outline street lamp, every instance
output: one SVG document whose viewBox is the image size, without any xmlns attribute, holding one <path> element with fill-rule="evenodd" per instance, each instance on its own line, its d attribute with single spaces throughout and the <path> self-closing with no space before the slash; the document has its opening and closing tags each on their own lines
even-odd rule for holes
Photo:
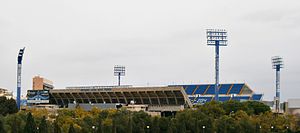
<svg viewBox="0 0 300 133">
<path fill-rule="evenodd" d="M 148 124 L 146 127 L 147 131 L 147 133 L 150 133 L 150 126 Z"/>
<path fill-rule="evenodd" d="M 114 76 L 118 76 L 118 86 L 120 86 L 120 84 L 121 76 L 125 76 L 125 66 L 116 65 L 115 67 L 114 65 Z"/>
<path fill-rule="evenodd" d="M 215 46 L 215 100 L 218 101 L 219 101 L 219 68 L 219 46 L 227 46 L 227 31 L 223 29 L 208 29 L 206 30 L 207 38 L 207 45 L 211 46 Z"/>
<path fill-rule="evenodd" d="M 96 127 L 94 126 L 92 126 L 93 132 L 95 132 Z"/>
<path fill-rule="evenodd" d="M 274 126 L 271 126 L 271 132 L 273 132 Z"/>
<path fill-rule="evenodd" d="M 202 126 L 203 132 L 204 133 L 204 131 L 206 127 L 204 125 Z"/>
<path fill-rule="evenodd" d="M 283 63 L 282 58 L 278 56 L 274 56 L 273 58 L 272 56 L 272 66 L 274 70 L 275 68 L 276 72 L 276 96 L 274 100 L 275 100 L 275 107 L 276 113 L 279 113 L 280 111 L 280 69 L 283 68 Z"/>
<path fill-rule="evenodd" d="M 18 64 L 17 65 L 17 95 L 16 99 L 17 99 L 16 101 L 18 110 L 20 110 L 21 104 L 21 79 L 22 65 L 23 55 L 25 50 L 25 46 L 24 48 L 20 49 L 17 59 Z"/>
</svg>

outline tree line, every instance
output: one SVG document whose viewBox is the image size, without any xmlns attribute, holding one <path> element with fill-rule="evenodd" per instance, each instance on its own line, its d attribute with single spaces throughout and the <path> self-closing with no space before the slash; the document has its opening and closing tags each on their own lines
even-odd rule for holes
<svg viewBox="0 0 300 133">
<path fill-rule="evenodd" d="M 215 133 L 258 133 L 281 132 L 300 132 L 299 125 L 299 120 L 294 116 L 283 114 L 275 114 L 271 112 L 269 107 L 259 102 L 251 101 L 243 102 L 229 101 L 227 102 L 212 102 L 197 106 L 191 109 L 187 109 L 177 112 L 175 116 L 161 117 L 152 117 L 143 111 L 137 112 L 132 112 L 125 109 L 114 110 L 116 109 L 104 110 L 94 108 L 90 111 L 84 111 L 81 107 L 73 110 L 64 109 L 53 111 L 42 109 L 33 109 L 10 114 L 6 114 L 0 117 L 0 132 L 3 133 L 81 133 Z"/>
</svg>

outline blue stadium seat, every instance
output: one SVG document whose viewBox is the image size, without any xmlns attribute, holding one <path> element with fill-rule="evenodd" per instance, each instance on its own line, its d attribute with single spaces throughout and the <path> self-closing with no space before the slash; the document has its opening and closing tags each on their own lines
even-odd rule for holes
<svg viewBox="0 0 300 133">
<path fill-rule="evenodd" d="M 228 101 L 230 100 L 230 96 L 226 96 L 224 97 L 219 97 L 219 101 L 223 102 Z"/>
<path fill-rule="evenodd" d="M 206 92 L 205 94 L 215 94 L 215 92 L 214 85 L 210 85 L 210 86 Z"/>
<path fill-rule="evenodd" d="M 262 98 L 263 94 L 253 94 L 252 99 L 252 100 L 256 101 L 260 101 Z"/>
<path fill-rule="evenodd" d="M 229 94 L 239 94 L 241 90 L 244 85 L 245 84 L 234 84 L 232 88 L 231 89 Z"/>
<path fill-rule="evenodd" d="M 209 85 L 199 85 L 198 89 L 196 90 L 194 94 L 203 94 L 208 86 Z"/>
<path fill-rule="evenodd" d="M 187 87 L 185 90 L 187 94 L 188 95 L 192 95 L 197 86 L 195 85 L 188 85 L 183 87 Z"/>
<path fill-rule="evenodd" d="M 233 99 L 231 100 L 237 100 L 238 101 L 245 100 L 249 100 L 250 98 L 250 96 L 235 96 L 231 98 Z"/>
<path fill-rule="evenodd" d="M 232 84 L 222 84 L 220 89 L 219 90 L 219 94 L 227 94 L 227 93 L 229 90 Z"/>
</svg>

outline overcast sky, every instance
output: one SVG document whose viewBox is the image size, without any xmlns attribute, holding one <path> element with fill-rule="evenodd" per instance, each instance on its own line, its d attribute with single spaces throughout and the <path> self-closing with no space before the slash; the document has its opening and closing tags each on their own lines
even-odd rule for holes
<svg viewBox="0 0 300 133">
<path fill-rule="evenodd" d="M 300 32 L 300 0 L 199 0 L 193 1 L 161 0 L 48 0 L 0 0 L 0 87 L 9 89 L 16 94 L 16 57 L 20 48 L 26 47 L 23 63 L 22 86 L 22 93 L 26 94 L 26 89 L 31 89 L 33 76 L 40 75 L 53 81 L 56 88 L 64 88 L 68 86 L 85 85 L 117 85 L 117 78 L 113 76 L 113 65 L 126 65 L 126 77 L 122 78 L 122 83 L 136 86 L 202 83 L 214 83 L 214 47 L 206 46 L 205 28 L 223 28 L 228 30 L 229 40 L 228 47 L 221 47 L 220 58 L 220 83 L 246 82 L 256 93 L 264 93 L 264 100 L 272 100 L 275 94 L 275 72 L 271 66 L 271 57 L 277 55 L 284 57 L 285 68 L 281 72 L 281 92 L 283 101 L 289 98 L 299 98 L 300 90 L 299 84 L 300 80 L 299 44 Z"/>
</svg>

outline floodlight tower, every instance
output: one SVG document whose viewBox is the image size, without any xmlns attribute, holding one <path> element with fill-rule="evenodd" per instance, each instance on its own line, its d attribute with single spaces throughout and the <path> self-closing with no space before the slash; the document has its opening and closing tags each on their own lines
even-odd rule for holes
<svg viewBox="0 0 300 133">
<path fill-rule="evenodd" d="M 273 58 L 272 56 L 272 65 L 274 70 L 275 68 L 276 72 L 276 96 L 274 100 L 275 100 L 275 107 L 276 113 L 279 113 L 280 109 L 280 69 L 283 68 L 283 63 L 282 58 L 278 56 L 274 56 Z"/>
<path fill-rule="evenodd" d="M 211 46 L 215 46 L 215 100 L 218 101 L 219 101 L 219 68 L 219 47 L 222 46 L 227 46 L 227 31 L 223 29 L 208 29 L 206 30 L 207 38 L 207 45 Z"/>
<path fill-rule="evenodd" d="M 18 61 L 17 68 L 17 107 L 20 111 L 21 97 L 21 75 L 22 63 L 23 55 L 25 50 L 25 46 L 24 48 L 20 49 L 17 60 Z"/>
<path fill-rule="evenodd" d="M 125 66 L 116 65 L 115 67 L 114 65 L 114 76 L 118 76 L 118 86 L 122 85 L 120 84 L 121 76 L 125 76 Z"/>
</svg>

